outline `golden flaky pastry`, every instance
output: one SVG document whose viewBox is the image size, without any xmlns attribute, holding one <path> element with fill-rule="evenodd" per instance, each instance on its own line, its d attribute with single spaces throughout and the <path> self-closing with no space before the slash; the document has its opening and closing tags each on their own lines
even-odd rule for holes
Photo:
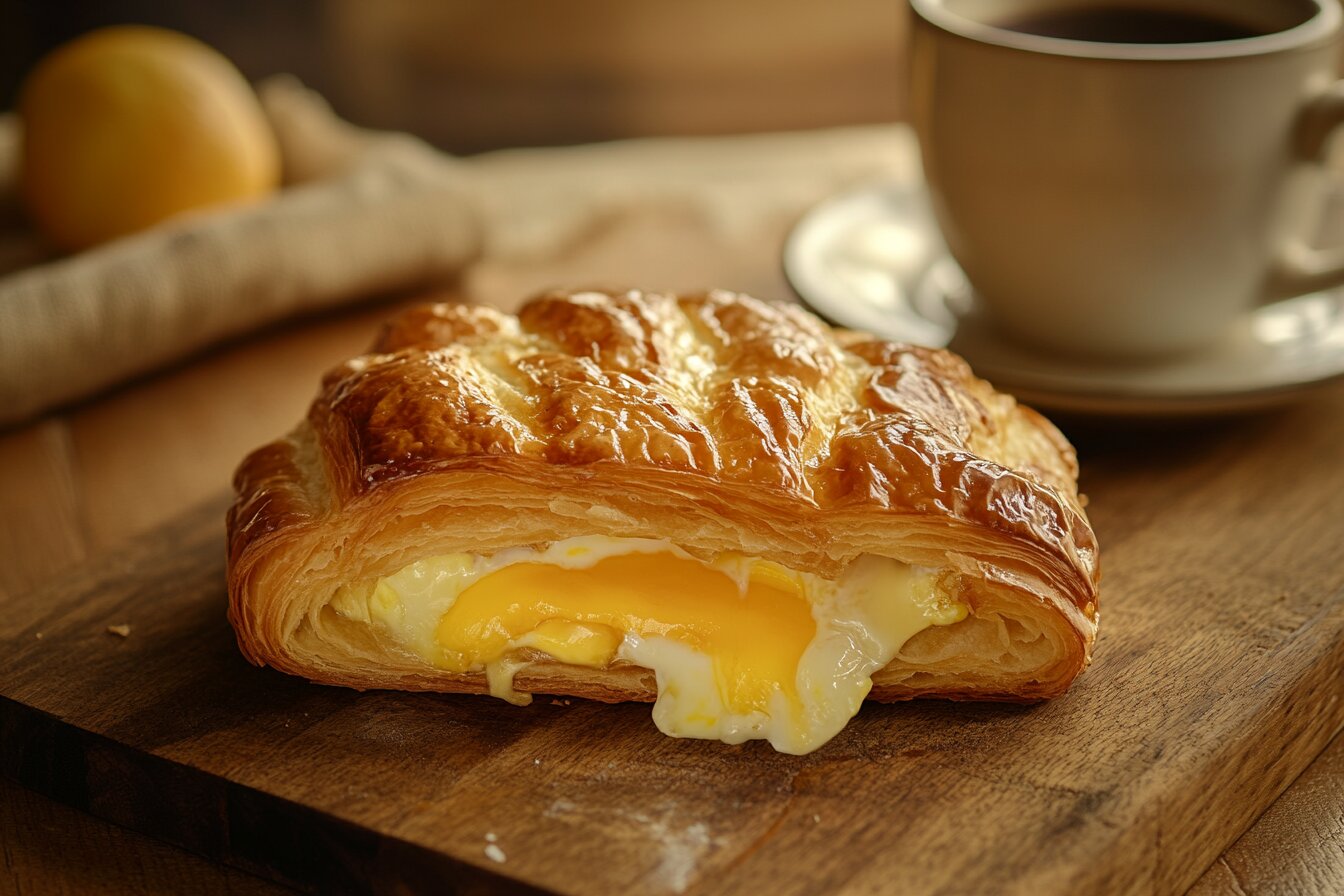
<svg viewBox="0 0 1344 896">
<path fill-rule="evenodd" d="M 512 317 L 486 307 L 435 305 L 410 310 L 388 324 L 370 352 L 328 372 L 307 417 L 289 436 L 254 451 L 239 467 L 228 521 L 230 617 L 247 658 L 317 682 L 354 687 L 491 693 L 522 703 L 530 691 L 613 701 L 659 699 L 654 718 L 666 733 L 736 741 L 767 736 L 778 748 L 803 753 L 834 735 L 865 698 L 888 701 L 917 697 L 1025 701 L 1060 695 L 1087 663 L 1097 624 L 1097 545 L 1077 494 L 1075 453 L 1049 421 L 978 379 L 956 355 L 832 329 L 800 309 L 724 292 L 677 296 L 632 292 L 545 293 Z"/>
</svg>

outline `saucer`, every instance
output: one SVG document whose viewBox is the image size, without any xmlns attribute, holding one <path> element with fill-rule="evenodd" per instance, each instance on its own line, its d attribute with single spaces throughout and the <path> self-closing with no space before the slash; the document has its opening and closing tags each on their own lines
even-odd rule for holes
<svg viewBox="0 0 1344 896">
<path fill-rule="evenodd" d="M 906 183 L 873 186 L 826 200 L 803 217 L 786 242 L 783 261 L 788 280 L 808 305 L 833 323 L 895 340 L 951 349 L 966 359 L 978 375 L 1042 409 L 1094 416 L 1190 416 L 1243 412 L 1288 402 L 1311 389 L 1344 376 L 1344 290 L 1332 290 L 1277 302 L 1249 313 L 1217 344 L 1198 353 L 1153 362 L 1121 363 L 1045 356 L 1003 337 L 980 310 L 965 276 L 947 252 L 923 189 Z"/>
</svg>

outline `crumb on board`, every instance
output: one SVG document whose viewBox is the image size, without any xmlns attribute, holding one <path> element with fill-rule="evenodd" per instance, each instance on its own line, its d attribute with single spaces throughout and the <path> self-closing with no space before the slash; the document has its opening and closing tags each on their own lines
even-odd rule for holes
<svg viewBox="0 0 1344 896">
<path fill-rule="evenodd" d="M 497 863 L 504 863 L 507 857 L 501 848 L 497 845 L 493 843 L 488 843 L 484 849 L 484 853 L 488 858 Z"/>
<path fill-rule="evenodd" d="M 493 832 L 488 832 L 484 834 L 484 839 L 489 843 L 495 843 L 498 839 L 497 835 Z"/>
<path fill-rule="evenodd" d="M 35 633 L 35 637 L 39 640 L 43 639 L 44 635 L 41 631 Z"/>
<path fill-rule="evenodd" d="M 122 623 L 123 624 L 108 625 L 106 629 L 107 633 L 115 635 L 122 638 L 126 638 L 130 635 L 132 630 L 130 624 Z"/>
<path fill-rule="evenodd" d="M 534 761 L 534 765 L 536 766 L 540 766 L 542 761 L 540 758 L 535 758 Z"/>
<path fill-rule="evenodd" d="M 821 819 L 820 814 L 815 814 L 811 817 L 814 823 L 820 823 Z"/>
</svg>

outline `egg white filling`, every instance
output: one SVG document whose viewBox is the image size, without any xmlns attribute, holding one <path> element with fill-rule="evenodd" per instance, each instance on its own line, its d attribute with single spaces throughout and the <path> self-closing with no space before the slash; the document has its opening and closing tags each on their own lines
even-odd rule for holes
<svg viewBox="0 0 1344 896">
<path fill-rule="evenodd" d="M 450 554 L 422 559 L 369 586 L 340 588 L 331 604 L 341 617 L 379 627 L 393 642 L 434 666 L 456 672 L 485 672 L 492 695 L 523 705 L 531 696 L 514 691 L 513 675 L 542 654 L 562 663 L 599 669 L 623 662 L 653 670 L 658 687 L 653 719 L 664 734 L 736 742 L 764 738 L 783 753 L 809 753 L 837 734 L 858 710 L 872 686 L 871 675 L 889 663 L 909 638 L 930 626 L 952 624 L 966 617 L 968 609 L 939 586 L 939 572 L 871 554 L 859 557 L 834 581 L 755 558 L 723 554 L 707 564 L 664 540 L 584 536 L 557 542 L 543 549 L 522 547 L 490 555 Z"/>
</svg>

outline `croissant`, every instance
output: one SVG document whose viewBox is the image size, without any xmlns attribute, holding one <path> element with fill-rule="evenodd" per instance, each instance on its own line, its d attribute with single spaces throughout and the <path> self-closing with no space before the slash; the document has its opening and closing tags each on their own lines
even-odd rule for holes
<svg viewBox="0 0 1344 896">
<path fill-rule="evenodd" d="M 1061 694 L 1088 663 L 1097 628 L 1098 548 L 1077 491 L 1076 453 L 1051 423 L 975 376 L 953 355 L 831 328 L 799 308 L 720 291 L 689 295 L 588 292 L 543 294 L 511 316 L 487 307 L 441 304 L 413 308 L 388 323 L 370 351 L 328 372 L 306 418 L 288 436 L 252 452 L 237 469 L 228 524 L 229 617 L 248 660 L 322 683 L 349 687 L 487 693 L 522 704 L 535 692 L 610 701 L 655 701 L 653 720 L 664 733 L 736 742 L 763 737 L 782 752 L 807 753 L 838 733 L 867 698 L 1033 701 Z"/>
</svg>

